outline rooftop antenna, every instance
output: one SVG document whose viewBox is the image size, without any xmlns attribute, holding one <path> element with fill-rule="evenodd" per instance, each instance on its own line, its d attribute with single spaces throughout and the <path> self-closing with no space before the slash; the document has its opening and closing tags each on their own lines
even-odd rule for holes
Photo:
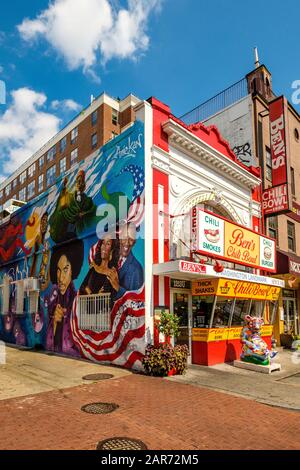
<svg viewBox="0 0 300 470">
<path fill-rule="evenodd" d="M 92 104 L 95 100 L 95 98 L 93 94 L 90 96 L 90 103 Z"/>
<path fill-rule="evenodd" d="M 257 47 L 254 48 L 255 62 L 255 67 L 258 68 L 259 68 L 260 64 L 259 60 L 258 49 Z"/>
</svg>

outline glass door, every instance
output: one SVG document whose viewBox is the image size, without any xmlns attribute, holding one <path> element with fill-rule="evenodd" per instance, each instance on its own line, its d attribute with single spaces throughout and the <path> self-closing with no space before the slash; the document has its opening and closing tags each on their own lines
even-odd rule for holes
<svg viewBox="0 0 300 470">
<path fill-rule="evenodd" d="M 291 333 L 296 335 L 299 334 L 299 325 L 298 323 L 296 299 L 283 299 L 284 317 L 284 332 L 287 333 Z"/>
<path fill-rule="evenodd" d="M 172 292 L 172 309 L 173 313 L 177 315 L 180 320 L 179 329 L 180 335 L 176 340 L 176 344 L 181 345 L 187 345 L 190 352 L 191 350 L 191 297 L 190 293 L 180 292 Z"/>
</svg>

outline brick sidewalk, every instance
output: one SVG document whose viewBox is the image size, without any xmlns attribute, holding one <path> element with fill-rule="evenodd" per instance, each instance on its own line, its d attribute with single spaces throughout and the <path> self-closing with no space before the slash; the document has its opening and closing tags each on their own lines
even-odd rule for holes
<svg viewBox="0 0 300 470">
<path fill-rule="evenodd" d="M 95 449 L 97 442 L 103 439 L 115 436 L 125 436 L 143 440 L 151 450 L 212 449 L 300 449 L 300 414 L 273 408 L 240 398 L 206 389 L 155 378 L 151 378 L 138 375 L 124 377 L 58 391 L 47 392 L 31 396 L 0 401 L 1 442 L 0 449 Z M 95 401 L 114 402 L 121 407 L 109 415 L 88 415 L 80 410 L 82 405 Z"/>
</svg>

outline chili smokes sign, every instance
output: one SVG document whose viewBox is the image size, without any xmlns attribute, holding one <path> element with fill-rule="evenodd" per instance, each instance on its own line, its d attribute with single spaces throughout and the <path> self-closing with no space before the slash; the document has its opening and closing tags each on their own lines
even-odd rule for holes
<svg viewBox="0 0 300 470">
<path fill-rule="evenodd" d="M 234 263 L 261 269 L 271 272 L 276 272 L 276 246 L 274 240 L 259 234 L 199 208 L 196 207 L 192 209 L 191 220 L 191 250 L 213 258 L 226 260 Z"/>
</svg>

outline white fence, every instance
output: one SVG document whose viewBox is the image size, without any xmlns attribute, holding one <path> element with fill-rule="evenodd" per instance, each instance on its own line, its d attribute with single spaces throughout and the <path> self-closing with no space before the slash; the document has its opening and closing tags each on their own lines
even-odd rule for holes
<svg viewBox="0 0 300 470">
<path fill-rule="evenodd" d="M 102 331 L 111 331 L 111 312 L 110 308 L 111 300 L 111 293 L 101 293 L 103 294 L 85 295 L 78 296 L 77 312 L 79 324 L 79 328 L 83 330 L 88 330 L 101 332 Z"/>
</svg>

